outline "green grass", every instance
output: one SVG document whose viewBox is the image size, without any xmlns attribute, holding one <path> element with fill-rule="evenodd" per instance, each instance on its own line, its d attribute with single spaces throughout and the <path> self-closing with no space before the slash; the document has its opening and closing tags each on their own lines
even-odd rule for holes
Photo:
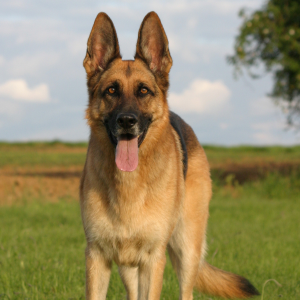
<svg viewBox="0 0 300 300">
<path fill-rule="evenodd" d="M 68 143 L 57 141 L 51 142 L 39 142 L 17 143 L 12 143 L 0 142 L 0 167 L 7 166 L 33 166 L 37 165 L 42 166 L 50 166 L 54 165 L 59 166 L 82 165 L 84 163 L 86 153 L 87 143 L 83 142 L 73 143 Z M 228 162 L 251 162 L 257 160 L 281 162 L 292 161 L 300 161 L 300 146 L 286 147 L 277 146 L 269 147 L 242 146 L 234 147 L 226 147 L 206 145 L 204 148 L 210 163 L 213 164 L 222 164 Z M 79 151 L 67 151 L 76 149 Z"/>
<path fill-rule="evenodd" d="M 251 280 L 256 287 L 261 291 L 264 282 L 269 279 L 274 279 L 283 285 L 281 288 L 270 282 L 265 289 L 264 299 L 278 299 L 280 294 L 285 299 L 297 299 L 300 294 L 300 271 L 298 267 L 300 265 L 299 250 L 299 213 L 300 203 L 294 199 L 285 200 L 281 199 L 263 199 L 257 198 L 254 194 L 248 197 L 242 197 L 239 199 L 225 198 L 219 198 L 212 202 L 210 210 L 211 216 L 209 223 L 208 242 L 211 249 L 207 259 L 220 268 L 228 270 L 243 275 Z M 216 254 L 212 260 L 211 254 L 214 250 Z"/>
<path fill-rule="evenodd" d="M 32 151 L 25 150 L 22 152 L 18 151 L 20 150 L 7 152 L 0 150 L 0 167 L 9 166 L 19 167 L 28 166 L 42 166 L 46 167 L 57 166 L 65 166 L 84 165 L 86 153 L 47 153 Z"/>
<path fill-rule="evenodd" d="M 225 270 L 235 272 L 248 278 L 261 292 L 264 282 L 269 279 L 276 279 L 283 287 L 278 287 L 272 281 L 266 285 L 264 299 L 296 299 L 300 294 L 299 218 L 300 204 L 298 193 L 292 193 L 285 197 L 282 193 L 278 196 L 256 193 L 252 182 L 240 187 L 229 185 L 222 187 L 215 187 L 215 194 L 210 206 L 210 216 L 208 230 L 208 242 L 209 248 L 207 260 L 214 265 Z M 84 254 L 85 242 L 78 203 L 61 201 L 55 204 L 43 203 L 24 204 L 20 206 L 0 207 L 0 299 L 84 299 Z M 165 269 L 163 289 L 161 299 L 177 299 L 179 290 L 177 281 L 169 261 Z M 107 299 L 125 299 L 125 292 L 115 266 L 114 267 Z M 195 292 L 195 299 L 218 299 Z M 277 185 L 282 187 L 286 182 L 277 177 Z M 267 179 L 260 184 L 263 191 L 263 186 L 272 184 L 267 181 L 275 179 Z M 296 185 L 290 189 L 297 189 Z M 262 299 L 258 297 L 253 299 Z"/>
<path fill-rule="evenodd" d="M 85 242 L 81 222 L 78 204 L 61 202 L 57 204 L 34 204 L 0 208 L 1 231 L 0 238 L 0 299 L 66 299 L 70 298 L 79 299 L 78 295 L 83 295 L 84 279 L 84 252 Z"/>
<path fill-rule="evenodd" d="M 78 147 L 82 147 L 86 148 L 88 144 L 88 143 L 83 141 L 79 142 L 66 142 L 58 140 L 55 140 L 51 141 L 40 141 L 20 142 L 8 142 L 0 141 L 0 147 L 13 147 L 21 149 L 24 148 L 32 148 L 37 149 L 53 147 L 60 146 L 64 146 L 70 148 Z"/>
<path fill-rule="evenodd" d="M 4 153 L 0 150 L 0 167 L 9 166 L 16 166 L 20 167 L 25 166 L 43 166 L 47 167 L 56 166 L 66 166 L 83 165 L 85 160 L 85 154 L 77 153 L 40 153 L 28 151 L 24 151 L 23 153 L 19 153 L 19 151 L 16 153 L 12 152 L 8 152 Z"/>
<path fill-rule="evenodd" d="M 0 167 L 9 166 L 16 166 L 20 167 L 27 166 L 43 166 L 47 167 L 52 166 L 66 166 L 83 165 L 85 161 L 87 143 L 82 142 L 80 143 L 65 143 L 57 141 L 51 142 L 40 142 L 18 143 L 10 143 L 0 142 Z M 76 151 L 71 151 L 75 149 Z"/>
<path fill-rule="evenodd" d="M 246 161 L 250 162 L 254 160 L 277 161 L 277 162 L 296 161 L 300 161 L 300 146 L 282 147 L 284 146 L 270 146 L 266 147 L 260 146 L 240 146 L 232 147 L 216 146 L 204 145 L 204 149 L 208 158 L 210 162 L 215 163 L 223 163 L 227 161 L 236 162 Z"/>
<path fill-rule="evenodd" d="M 264 180 L 249 181 L 240 186 L 231 173 L 224 180 L 220 180 L 214 175 L 214 194 L 210 207 L 210 216 L 208 228 L 208 246 L 207 261 L 218 267 L 245 276 L 261 291 L 264 283 L 271 278 L 277 280 L 283 287 L 279 287 L 273 282 L 268 282 L 265 287 L 264 300 L 285 299 L 298 299 L 300 294 L 300 232 L 299 228 L 300 194 L 300 171 L 296 167 L 288 177 L 278 173 L 270 173 Z M 75 201 L 67 202 L 65 198 L 54 204 L 46 203 L 41 199 L 28 199 L 23 195 L 24 203 L 9 207 L 0 206 L 0 299 L 84 299 L 85 270 L 84 259 L 85 240 L 81 222 L 79 204 Z M 39 166 L 49 167 L 83 165 L 85 158 L 86 143 L 69 144 L 55 141 L 51 143 L 0 143 L 0 167 Z M 242 162 L 258 161 L 295 162 L 300 160 L 300 147 L 232 147 L 204 146 L 211 163 Z M 161 299 L 178 299 L 179 292 L 178 283 L 169 261 L 165 269 L 163 289 Z M 114 265 L 107 299 L 125 299 L 125 291 Z M 218 299 L 195 292 L 195 299 Z M 253 299 L 261 300 L 260 296 Z"/>
</svg>

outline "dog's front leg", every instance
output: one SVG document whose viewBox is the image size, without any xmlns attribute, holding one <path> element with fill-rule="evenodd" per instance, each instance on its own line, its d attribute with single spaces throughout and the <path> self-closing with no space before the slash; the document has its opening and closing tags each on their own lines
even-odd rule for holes
<svg viewBox="0 0 300 300">
<path fill-rule="evenodd" d="M 161 255 L 154 257 L 150 256 L 147 261 L 144 261 L 139 267 L 139 273 L 138 296 L 138 300 L 156 300 L 160 299 L 161 292 L 163 280 L 163 274 L 166 262 L 165 251 L 161 251 Z"/>
<path fill-rule="evenodd" d="M 111 271 L 111 267 L 112 263 L 103 256 L 98 246 L 93 244 L 88 244 L 86 250 L 86 300 L 105 300 L 109 283 Z"/>
<path fill-rule="evenodd" d="M 125 287 L 127 294 L 127 300 L 137 300 L 138 298 L 138 269 L 137 267 L 119 266 L 119 271 L 120 275 Z"/>
</svg>

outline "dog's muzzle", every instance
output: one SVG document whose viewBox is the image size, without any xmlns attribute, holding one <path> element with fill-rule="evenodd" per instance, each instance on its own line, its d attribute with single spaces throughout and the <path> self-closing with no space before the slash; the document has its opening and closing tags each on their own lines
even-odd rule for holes
<svg viewBox="0 0 300 300">
<path fill-rule="evenodd" d="M 112 118 L 105 123 L 108 134 L 112 143 L 115 147 L 115 161 L 118 168 L 123 171 L 134 171 L 138 165 L 138 154 L 139 148 L 143 141 L 146 135 L 149 126 L 151 122 L 151 118 L 144 116 L 140 115 L 140 117 L 133 113 L 129 112 L 120 112 Z"/>
</svg>

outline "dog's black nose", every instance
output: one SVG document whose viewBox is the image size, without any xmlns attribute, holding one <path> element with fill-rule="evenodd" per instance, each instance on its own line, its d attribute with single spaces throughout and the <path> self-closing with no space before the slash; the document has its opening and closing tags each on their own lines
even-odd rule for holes
<svg viewBox="0 0 300 300">
<path fill-rule="evenodd" d="M 118 125 L 124 129 L 129 129 L 133 127 L 138 121 L 137 117 L 134 114 L 130 113 L 120 113 L 117 117 L 117 121 Z"/>
</svg>

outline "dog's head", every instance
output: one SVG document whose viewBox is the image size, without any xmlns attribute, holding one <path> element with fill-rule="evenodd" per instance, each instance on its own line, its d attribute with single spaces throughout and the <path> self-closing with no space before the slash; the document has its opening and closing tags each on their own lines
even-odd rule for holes
<svg viewBox="0 0 300 300">
<path fill-rule="evenodd" d="M 172 60 L 169 51 L 167 38 L 159 18 L 155 12 L 150 12 L 144 19 L 139 29 L 135 60 L 129 61 L 123 61 L 120 54 L 117 34 L 111 19 L 104 13 L 99 13 L 95 21 L 87 43 L 87 52 L 83 64 L 87 73 L 87 80 L 89 95 L 89 105 L 87 111 L 87 118 L 92 131 L 102 140 L 108 140 L 115 148 L 116 154 L 115 158 L 118 168 L 124 171 L 133 171 L 138 165 L 138 149 L 147 137 L 147 132 L 156 126 L 168 116 L 168 107 L 166 99 L 166 95 L 169 84 L 168 75 L 172 64 Z"/>
</svg>

